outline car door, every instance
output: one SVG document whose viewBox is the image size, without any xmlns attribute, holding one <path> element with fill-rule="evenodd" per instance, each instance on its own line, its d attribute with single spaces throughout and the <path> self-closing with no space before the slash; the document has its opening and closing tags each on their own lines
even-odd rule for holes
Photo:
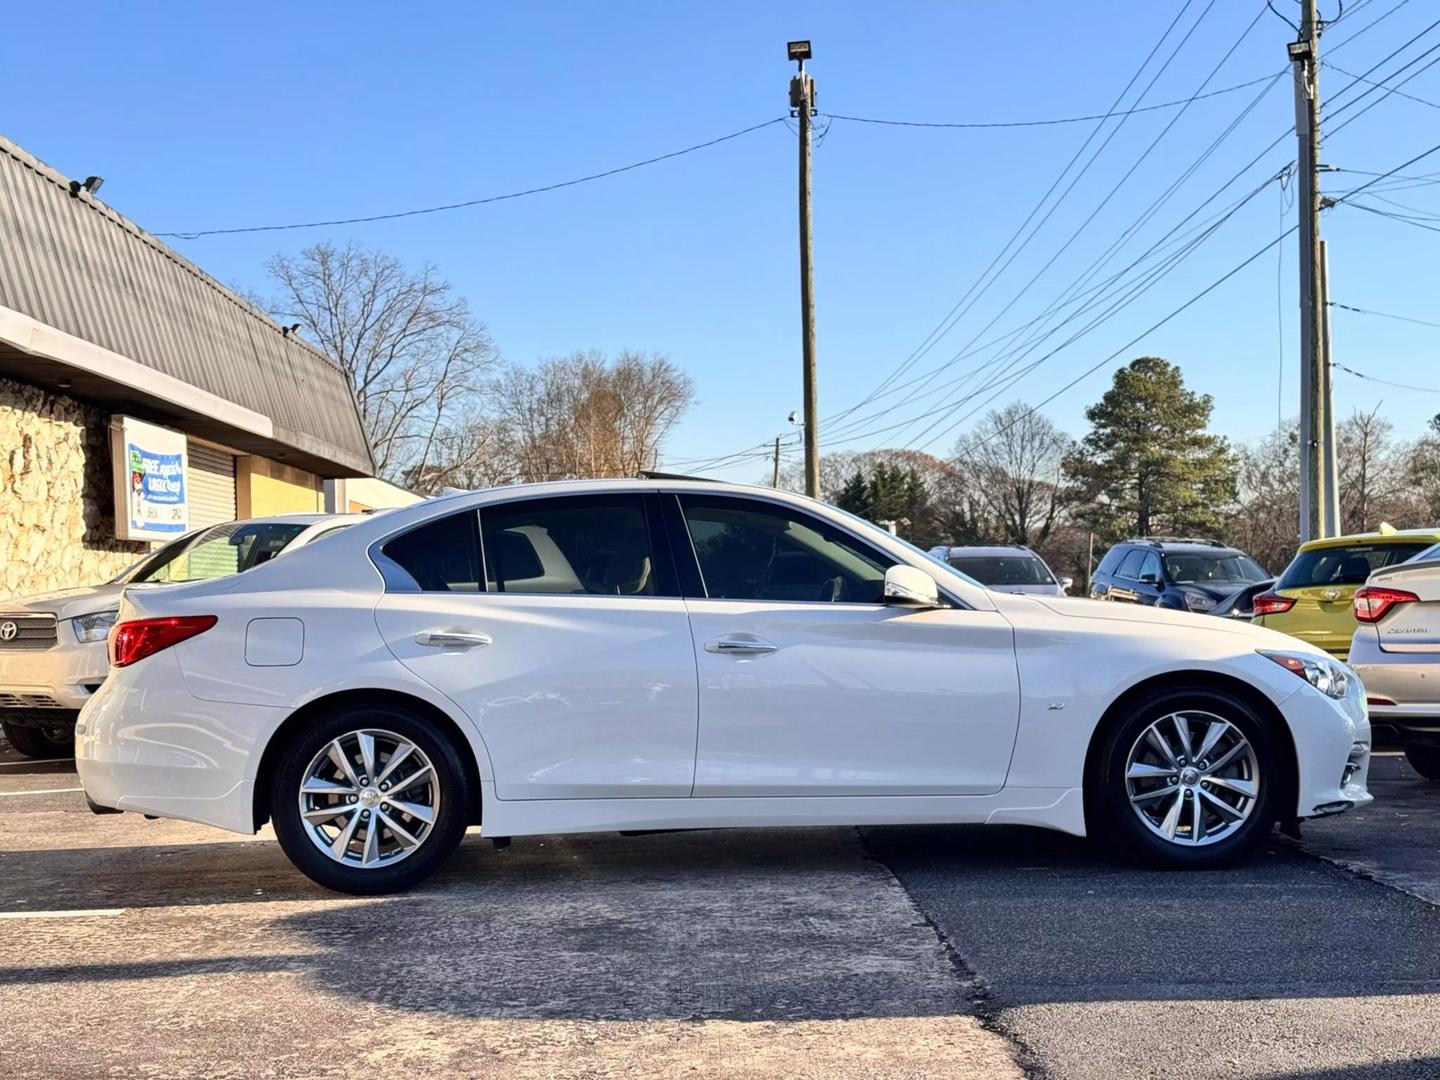
<svg viewBox="0 0 1440 1080">
<path fill-rule="evenodd" d="M 389 648 L 410 670 L 456 702 L 475 720 L 491 761 L 499 799 L 546 799 L 689 796 L 693 781 L 697 730 L 697 672 L 689 625 L 667 545 L 656 545 L 655 495 L 623 493 L 518 499 L 442 519 L 387 542 L 380 553 L 388 588 L 376 611 L 377 624 Z"/>
<path fill-rule="evenodd" d="M 1146 552 L 1142 560 L 1136 578 L 1134 589 L 1136 602 L 1152 606 L 1158 603 L 1164 589 L 1160 556 L 1154 552 Z"/>
<path fill-rule="evenodd" d="M 1012 628 L 1000 614 L 958 606 L 920 611 L 880 603 L 885 570 L 895 561 L 848 530 L 785 503 L 721 495 L 681 495 L 673 508 L 671 533 L 682 538 L 677 560 L 693 554 L 696 584 L 686 592 L 700 675 L 700 730 L 694 794 L 700 796 L 989 794 L 1003 787 L 1017 731 L 1019 694 Z"/>
</svg>

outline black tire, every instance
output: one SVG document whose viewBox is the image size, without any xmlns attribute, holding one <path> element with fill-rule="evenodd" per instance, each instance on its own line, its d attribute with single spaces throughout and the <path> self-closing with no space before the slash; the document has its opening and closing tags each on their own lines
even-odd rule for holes
<svg viewBox="0 0 1440 1080">
<path fill-rule="evenodd" d="M 1427 780 L 1440 782 L 1440 747 L 1434 746 L 1410 746 L 1405 749 L 1405 757 L 1410 766 L 1418 773 Z"/>
<path fill-rule="evenodd" d="M 61 725 L 51 729 L 14 725 L 10 723 L 3 723 L 3 730 L 6 738 L 18 754 L 33 759 L 62 758 L 72 757 L 74 752 L 73 734 L 66 733 Z"/>
<path fill-rule="evenodd" d="M 271 820 L 281 846 L 294 865 L 316 883 L 335 891 L 358 895 L 376 895 L 405 891 L 430 877 L 456 849 L 467 827 L 471 794 L 460 753 L 445 732 L 422 712 L 387 704 L 374 706 L 343 706 L 305 725 L 281 756 L 271 786 Z M 310 826 L 302 819 L 299 804 L 300 787 L 311 762 L 331 741 L 360 730 L 379 730 L 394 733 L 412 742 L 430 760 L 439 790 L 439 812 L 419 846 L 391 865 L 366 867 L 341 863 L 321 850 L 311 838 Z"/>
<path fill-rule="evenodd" d="M 1136 703 L 1106 732 L 1091 775 L 1086 782 L 1091 837 L 1112 844 L 1129 857 L 1152 866 L 1180 869 L 1207 869 L 1228 864 L 1253 851 L 1267 836 L 1279 815 L 1282 796 L 1291 786 L 1278 739 L 1267 723 L 1242 701 L 1227 693 L 1196 687 L 1161 691 Z M 1132 806 L 1126 776 L 1129 753 L 1151 724 L 1174 713 L 1192 711 L 1210 713 L 1232 724 L 1253 748 L 1258 769 L 1258 787 L 1248 817 L 1215 842 L 1193 846 L 1164 838 L 1149 828 Z M 1190 798 L 1199 798 L 1198 791 L 1183 802 L 1182 821 L 1189 812 Z"/>
</svg>

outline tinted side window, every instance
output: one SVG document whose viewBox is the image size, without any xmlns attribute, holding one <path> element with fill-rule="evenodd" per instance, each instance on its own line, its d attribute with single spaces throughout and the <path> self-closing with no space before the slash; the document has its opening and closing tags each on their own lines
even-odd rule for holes
<svg viewBox="0 0 1440 1080">
<path fill-rule="evenodd" d="M 639 595 L 676 595 L 669 582 L 658 580 L 660 573 L 643 495 L 579 496 L 520 501 L 482 510 L 481 520 L 488 588 L 501 592 L 559 594 Z"/>
<path fill-rule="evenodd" d="M 407 573 L 422 591 L 455 592 L 476 592 L 481 590 L 480 559 L 474 512 L 463 512 L 428 523 L 390 540 L 383 548 L 384 555 Z"/>
<path fill-rule="evenodd" d="M 702 496 L 681 496 L 682 510 L 709 598 L 742 600 L 877 603 L 882 596 L 885 571 L 890 563 L 880 555 L 842 531 L 817 518 L 779 506 L 756 501 Z"/>
<path fill-rule="evenodd" d="M 1145 556 L 1140 567 L 1139 577 L 1151 576 L 1157 582 L 1161 580 L 1161 567 L 1160 560 L 1157 554 L 1151 552 Z"/>
<path fill-rule="evenodd" d="M 1117 547 L 1111 549 L 1104 557 L 1094 573 L 1098 575 L 1107 574 L 1113 574 L 1125 555 L 1125 549 Z"/>
<path fill-rule="evenodd" d="M 1116 572 L 1118 576 L 1133 580 L 1137 578 L 1140 566 L 1146 553 L 1139 548 L 1130 549 Z"/>
</svg>

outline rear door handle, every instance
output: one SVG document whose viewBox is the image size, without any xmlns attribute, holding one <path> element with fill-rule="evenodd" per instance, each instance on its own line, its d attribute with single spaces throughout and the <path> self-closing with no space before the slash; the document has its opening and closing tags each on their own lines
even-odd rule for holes
<svg viewBox="0 0 1440 1080">
<path fill-rule="evenodd" d="M 485 633 L 453 630 L 428 630 L 420 632 L 415 635 L 416 642 L 421 645 L 444 648 L 468 648 L 489 646 L 493 639 Z"/>
<path fill-rule="evenodd" d="M 710 641 L 705 646 L 706 651 L 718 654 L 745 655 L 761 655 L 775 652 L 779 647 L 773 643 L 755 638 L 727 637 Z"/>
</svg>

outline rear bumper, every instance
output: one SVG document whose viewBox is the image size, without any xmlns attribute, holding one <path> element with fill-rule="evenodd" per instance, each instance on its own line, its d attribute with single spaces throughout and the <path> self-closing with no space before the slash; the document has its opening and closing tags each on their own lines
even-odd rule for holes
<svg viewBox="0 0 1440 1080">
<path fill-rule="evenodd" d="M 76 728 L 76 768 L 87 798 L 95 806 L 186 820 L 247 834 L 255 833 L 253 768 L 259 749 L 284 719 L 286 710 L 200 701 L 186 691 L 173 651 L 166 651 L 116 672 L 82 710 Z"/>
<path fill-rule="evenodd" d="M 1403 746 L 1419 743 L 1440 744 L 1440 654 L 1416 652 L 1386 652 L 1380 648 L 1378 631 L 1373 625 L 1357 628 L 1351 647 L 1351 663 L 1364 685 L 1367 696 L 1372 699 L 1369 715 L 1378 745 Z"/>
</svg>

